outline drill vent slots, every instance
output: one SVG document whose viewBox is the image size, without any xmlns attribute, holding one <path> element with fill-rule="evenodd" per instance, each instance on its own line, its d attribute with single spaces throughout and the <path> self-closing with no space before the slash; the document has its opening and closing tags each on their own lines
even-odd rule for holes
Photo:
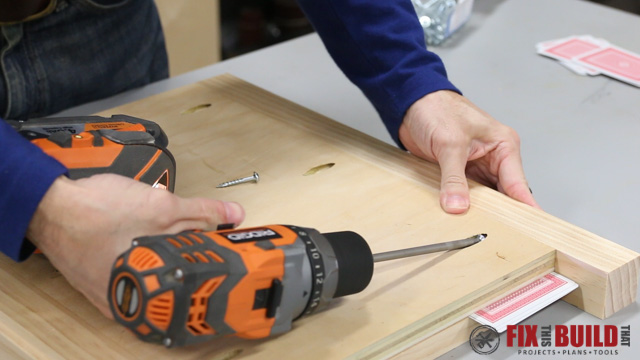
<svg viewBox="0 0 640 360">
<path fill-rule="evenodd" d="M 196 242 L 200 244 L 204 243 L 204 241 L 199 237 L 194 234 L 189 234 L 189 237 L 196 241 Z"/>
<path fill-rule="evenodd" d="M 187 322 L 187 327 L 192 334 L 197 335 L 214 334 L 215 332 L 210 325 L 206 323 L 205 318 L 208 306 L 209 298 L 224 280 L 226 276 L 220 276 L 208 280 L 203 283 L 197 291 L 192 294 L 191 299 L 191 305 L 189 309 L 188 321 Z"/>
<path fill-rule="evenodd" d="M 157 254 L 152 250 L 148 248 L 142 247 L 137 247 L 131 252 L 128 260 L 128 264 L 133 268 L 138 271 L 143 271 L 151 269 L 162 266 L 164 266 L 164 263 L 158 254 Z"/>
<path fill-rule="evenodd" d="M 223 258 L 211 250 L 208 249 L 203 251 L 191 251 L 193 252 L 185 251 L 180 254 L 184 259 L 191 263 L 209 263 L 211 262 L 224 263 Z M 197 247 L 198 244 L 203 244 L 204 240 L 195 234 L 189 233 L 190 234 L 179 235 L 172 237 L 167 237 L 166 240 L 173 246 L 178 249 L 182 249 L 188 247 Z"/>
<path fill-rule="evenodd" d="M 183 243 L 188 246 L 192 246 L 193 244 L 193 242 L 187 238 L 183 236 L 177 236 L 179 240 Z"/>
<path fill-rule="evenodd" d="M 210 250 L 205 250 L 204 252 L 215 262 L 224 263 L 224 260 L 218 255 L 214 252 Z"/>
<path fill-rule="evenodd" d="M 196 263 L 197 261 L 194 257 L 187 253 L 182 253 L 181 256 L 188 261 L 192 263 Z"/>
<path fill-rule="evenodd" d="M 181 248 L 184 246 L 192 246 L 194 245 L 194 241 L 199 244 L 203 244 L 204 242 L 202 239 L 194 234 L 188 234 L 188 237 L 184 235 L 178 235 L 174 238 L 168 237 L 166 240 L 175 247 L 177 248 Z"/>
<path fill-rule="evenodd" d="M 177 248 L 181 248 L 183 245 L 179 242 L 176 240 L 172 238 L 167 238 L 167 241 L 173 245 L 173 246 Z"/>
<path fill-rule="evenodd" d="M 154 297 L 148 301 L 148 305 L 146 311 L 146 317 L 152 325 L 159 329 L 167 331 L 173 314 L 174 302 L 174 296 L 173 291 L 170 290 Z"/>
<path fill-rule="evenodd" d="M 225 261 L 221 257 L 214 252 L 210 250 L 204 250 L 204 254 L 200 252 L 196 251 L 189 253 L 185 252 L 180 254 L 183 258 L 192 263 L 206 263 L 215 262 L 222 263 Z"/>
<path fill-rule="evenodd" d="M 204 263 L 208 263 L 210 262 L 209 258 L 203 255 L 202 253 L 198 252 L 193 252 L 193 255 L 199 260 Z"/>
</svg>

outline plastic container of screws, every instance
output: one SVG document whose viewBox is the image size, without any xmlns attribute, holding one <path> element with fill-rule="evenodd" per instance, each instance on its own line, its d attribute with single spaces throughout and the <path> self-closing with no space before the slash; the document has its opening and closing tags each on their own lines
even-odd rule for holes
<svg viewBox="0 0 640 360">
<path fill-rule="evenodd" d="M 416 13 L 424 31 L 426 43 L 429 45 L 439 45 L 467 22 L 471 14 L 474 0 L 412 0 Z"/>
</svg>

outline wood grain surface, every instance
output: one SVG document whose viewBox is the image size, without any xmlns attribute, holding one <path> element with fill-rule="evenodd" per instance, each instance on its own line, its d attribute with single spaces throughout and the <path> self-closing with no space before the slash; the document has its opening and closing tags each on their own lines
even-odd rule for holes
<svg viewBox="0 0 640 360">
<path fill-rule="evenodd" d="M 327 310 L 296 322 L 292 331 L 266 340 L 218 339 L 206 344 L 175 349 L 140 342 L 115 322 L 105 319 L 51 267 L 41 254 L 19 264 L 0 257 L 0 353 L 25 358 L 201 359 L 261 358 L 300 359 L 376 358 L 421 356 L 427 358 L 439 355 L 466 340 L 472 324 L 465 316 L 515 287 L 555 269 L 581 285 L 567 300 L 602 318 L 635 301 L 639 255 L 490 189 L 471 182 L 472 208 L 464 215 L 446 215 L 438 205 L 439 173 L 438 167 L 319 115 L 227 74 L 103 112 L 104 117 L 120 113 L 156 121 L 167 132 L 178 167 L 175 193 L 184 196 L 205 196 L 241 202 L 248 214 L 243 227 L 283 223 L 315 228 L 322 232 L 352 230 L 361 234 L 376 252 L 464 238 L 481 232 L 489 235 L 485 241 L 466 249 L 376 264 L 372 283 L 361 293 L 336 300 Z M 250 175 L 255 171 L 260 174 L 260 183 L 217 189 L 217 183 Z M 308 170 L 331 162 L 335 165 L 307 175 Z M 350 106 L 336 99 L 336 106 Z"/>
</svg>

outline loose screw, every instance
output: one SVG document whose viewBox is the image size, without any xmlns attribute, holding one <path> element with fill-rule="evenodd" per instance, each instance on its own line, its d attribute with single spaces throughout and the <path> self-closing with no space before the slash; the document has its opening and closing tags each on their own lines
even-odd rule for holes
<svg viewBox="0 0 640 360">
<path fill-rule="evenodd" d="M 242 178 L 229 181 L 217 185 L 217 188 L 223 188 L 243 183 L 252 182 L 256 182 L 256 184 L 259 180 L 259 176 L 257 172 L 254 172 L 252 176 Z"/>
</svg>

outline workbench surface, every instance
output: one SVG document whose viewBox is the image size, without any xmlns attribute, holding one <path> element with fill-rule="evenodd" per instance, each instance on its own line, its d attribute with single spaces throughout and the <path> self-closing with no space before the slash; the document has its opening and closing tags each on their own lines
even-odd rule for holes
<svg viewBox="0 0 640 360">
<path fill-rule="evenodd" d="M 450 41 L 441 47 L 430 48 L 444 59 L 451 80 L 474 102 L 500 121 L 516 129 L 522 138 L 522 155 L 528 179 L 538 202 L 549 213 L 640 253 L 639 229 L 637 205 L 640 201 L 640 169 L 637 158 L 640 153 L 640 89 L 602 76 L 592 78 L 575 75 L 554 61 L 536 54 L 536 42 L 574 35 L 590 34 L 639 54 L 640 17 L 580 0 L 493 0 L 476 1 L 471 21 Z M 303 106 L 389 143 L 390 139 L 373 108 L 332 62 L 317 35 L 312 34 L 101 101 L 65 111 L 63 115 L 92 113 L 224 73 L 229 73 Z M 640 308 L 636 302 L 606 320 L 600 320 L 564 302 L 558 302 L 523 322 L 536 325 L 571 324 L 609 324 L 640 329 Z M 478 358 L 467 343 L 446 354 L 442 358 Z M 520 358 L 513 349 L 502 347 L 491 358 Z M 632 342 L 638 337 L 634 331 Z"/>
</svg>

